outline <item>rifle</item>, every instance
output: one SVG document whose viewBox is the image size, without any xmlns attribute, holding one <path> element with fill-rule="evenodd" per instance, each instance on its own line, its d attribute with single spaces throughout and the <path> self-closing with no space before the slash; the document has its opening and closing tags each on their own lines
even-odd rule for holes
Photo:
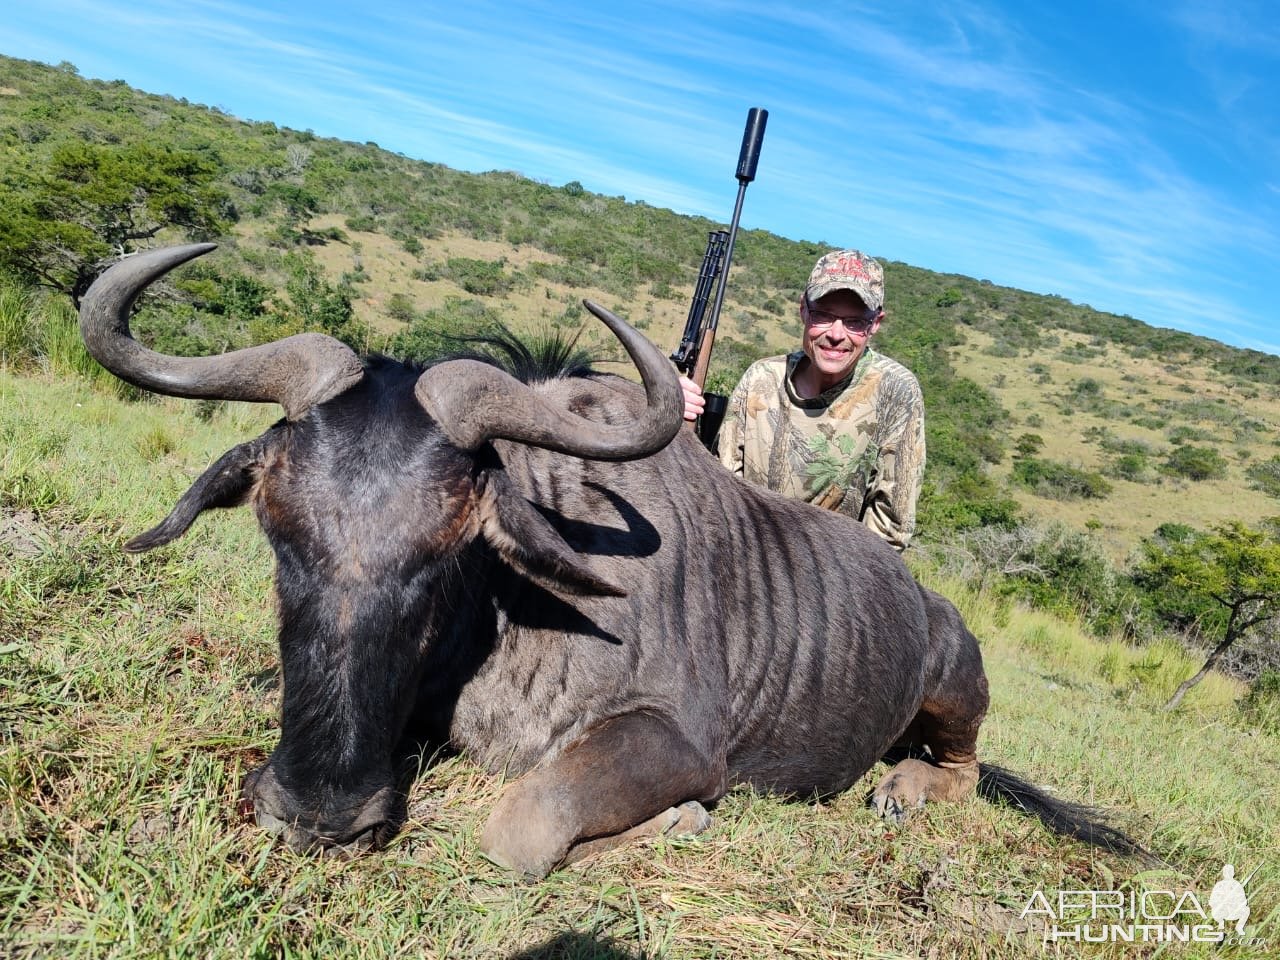
<svg viewBox="0 0 1280 960">
<path fill-rule="evenodd" d="M 764 108 L 751 108 L 748 113 L 735 176 L 739 183 L 730 229 L 711 231 L 680 345 L 671 357 L 680 371 L 696 383 L 700 389 L 704 386 L 726 288 L 746 187 L 754 180 L 768 115 Z M 705 392 L 706 407 L 694 428 L 706 447 L 712 445 L 727 408 L 727 396 Z M 708 313 L 707 300 L 718 278 L 719 282 L 713 305 Z"/>
</svg>

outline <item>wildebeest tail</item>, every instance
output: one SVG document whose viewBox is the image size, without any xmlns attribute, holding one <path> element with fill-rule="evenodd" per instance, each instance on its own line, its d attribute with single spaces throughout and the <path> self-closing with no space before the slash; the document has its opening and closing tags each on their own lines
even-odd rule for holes
<svg viewBox="0 0 1280 960">
<path fill-rule="evenodd" d="M 1036 818 L 1052 831 L 1116 853 L 1158 862 L 1156 858 L 1124 833 L 1105 822 L 1105 815 L 1096 808 L 1059 799 L 1000 766 L 980 762 L 977 791 L 984 799 L 1009 805 Z"/>
</svg>

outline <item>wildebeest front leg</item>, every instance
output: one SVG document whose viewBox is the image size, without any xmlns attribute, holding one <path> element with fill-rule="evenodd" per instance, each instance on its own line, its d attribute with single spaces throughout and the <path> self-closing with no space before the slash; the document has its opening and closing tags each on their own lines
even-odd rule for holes
<svg viewBox="0 0 1280 960">
<path fill-rule="evenodd" d="M 587 731 L 553 760 L 536 768 L 507 787 L 484 829 L 480 846 L 493 861 L 529 877 L 540 878 L 559 866 L 589 856 L 634 838 L 669 832 L 698 832 L 711 822 L 699 805 L 685 802 L 717 799 L 727 786 L 724 763 L 713 763 L 681 734 L 675 724 L 652 713 L 635 713 L 614 717 Z"/>
</svg>

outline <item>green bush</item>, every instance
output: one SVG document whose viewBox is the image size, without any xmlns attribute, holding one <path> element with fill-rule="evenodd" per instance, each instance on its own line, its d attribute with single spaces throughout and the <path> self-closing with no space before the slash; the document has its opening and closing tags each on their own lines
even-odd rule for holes
<svg viewBox="0 0 1280 960">
<path fill-rule="evenodd" d="M 1164 469 L 1170 474 L 1197 481 L 1221 478 L 1226 474 L 1227 461 L 1215 448 L 1182 445 L 1174 448 L 1166 458 Z"/>
<path fill-rule="evenodd" d="M 1050 460 L 1028 457 L 1014 461 L 1012 476 L 1015 481 L 1037 495 L 1046 498 L 1060 500 L 1103 498 L 1110 494 L 1112 487 L 1100 474 Z"/>
<path fill-rule="evenodd" d="M 346 218 L 344 222 L 347 228 L 354 232 L 377 232 L 379 228 L 379 223 L 375 217 L 367 215 L 354 215 Z"/>
<path fill-rule="evenodd" d="M 1273 497 L 1280 499 L 1280 456 L 1276 456 L 1264 462 L 1252 464 L 1244 471 L 1254 489 L 1257 489 Z"/>
<path fill-rule="evenodd" d="M 596 272 L 588 269 L 582 263 L 555 263 L 535 262 L 528 267 L 528 271 L 533 277 L 554 283 L 575 288 L 590 286 L 597 281 Z"/>
<path fill-rule="evenodd" d="M 1032 457 L 1042 449 L 1044 445 L 1043 437 L 1038 434 L 1030 433 L 1023 433 L 1015 440 L 1015 456 L 1021 458 Z"/>
<path fill-rule="evenodd" d="M 389 297 L 386 306 L 386 313 L 392 318 L 405 323 L 411 322 L 416 317 L 416 309 L 412 299 L 406 294 L 402 292 L 396 292 Z"/>
<path fill-rule="evenodd" d="M 1205 429 L 1184 424 L 1179 424 L 1170 429 L 1167 434 L 1170 443 L 1177 445 L 1183 444 L 1190 440 L 1207 441 L 1214 439 L 1214 435 Z"/>
<path fill-rule="evenodd" d="M 511 290 L 511 279 L 504 269 L 505 260 L 494 261 L 457 257 L 448 259 L 446 263 L 448 274 L 456 283 L 469 293 L 484 296 L 498 296 Z"/>
<path fill-rule="evenodd" d="M 1113 458 L 1103 469 L 1103 473 L 1107 476 L 1118 479 L 1141 483 L 1151 480 L 1150 463 L 1148 457 L 1141 453 L 1125 453 Z"/>
<path fill-rule="evenodd" d="M 448 297 L 443 306 L 420 313 L 408 326 L 390 339 L 385 348 L 387 355 L 403 359 L 427 361 L 460 349 L 464 337 L 489 333 L 500 325 L 501 317 L 478 300 Z"/>
<path fill-rule="evenodd" d="M 1017 502 L 1003 494 L 987 474 L 979 472 L 964 473 L 939 481 L 938 472 L 926 472 L 917 509 L 917 536 L 943 540 L 952 533 L 975 530 L 986 527 L 1003 529 L 1013 526 L 1019 520 L 1019 508 Z"/>
<path fill-rule="evenodd" d="M 956 287 L 949 287 L 939 296 L 935 302 L 938 307 L 943 308 L 949 307 L 957 304 L 963 301 L 964 297 L 963 292 Z"/>
</svg>

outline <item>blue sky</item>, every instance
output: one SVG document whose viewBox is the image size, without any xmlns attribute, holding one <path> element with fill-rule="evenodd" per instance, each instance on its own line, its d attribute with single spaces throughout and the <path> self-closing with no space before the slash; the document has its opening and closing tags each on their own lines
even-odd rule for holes
<svg viewBox="0 0 1280 960">
<path fill-rule="evenodd" d="M 781 2 L 518 2 L 226 2 L 222 0 L 44 0 L 7 6 L 0 53 L 78 67 L 82 73 L 221 107 L 232 114 L 359 141 L 466 170 L 507 169 L 556 185 L 577 179 L 591 190 L 728 221 L 737 187 L 733 174 L 747 108 L 760 105 L 771 111 L 757 179 L 747 193 L 742 224 L 793 238 L 848 246 L 934 270 L 966 274 L 1280 354 L 1280 316 L 1270 284 L 1280 279 L 1280 19 L 1274 0 L 1041 3 L 1034 0 L 796 4 Z"/>
</svg>

